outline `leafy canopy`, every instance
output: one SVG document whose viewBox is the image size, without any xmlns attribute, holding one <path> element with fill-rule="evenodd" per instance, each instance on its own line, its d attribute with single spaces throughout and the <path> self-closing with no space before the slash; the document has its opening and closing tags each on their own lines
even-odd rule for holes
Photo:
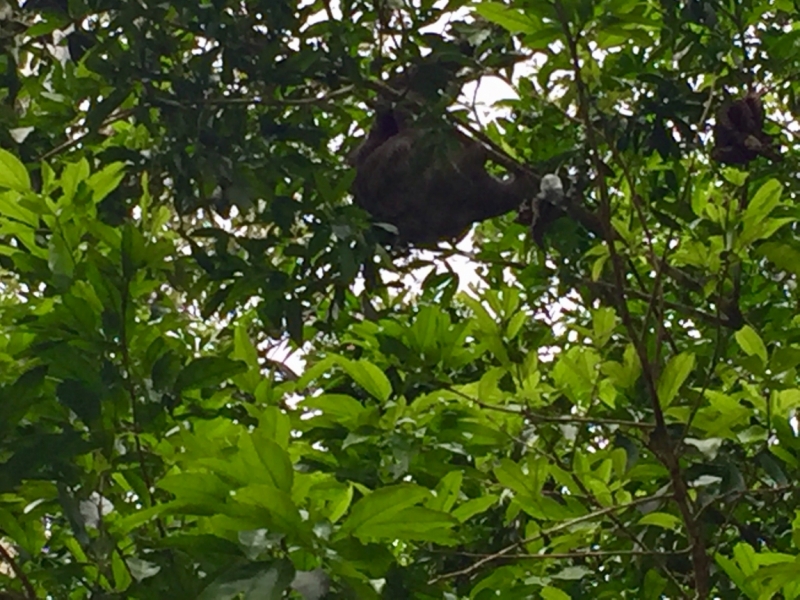
<svg viewBox="0 0 800 600">
<path fill-rule="evenodd" d="M 799 9 L 789 0 L 511 0 L 507 2 L 319 0 L 206 0 L 198 2 L 28 0 L 24 6 L 0 2 L 0 591 L 1 598 L 259 599 L 372 598 L 798 598 L 800 442 L 798 428 L 800 343 L 796 120 L 800 65 Z M 558 172 L 574 200 L 599 219 L 594 233 L 565 218 L 548 227 L 543 250 L 512 214 L 478 225 L 470 245 L 420 252 L 380 246 L 385 233 L 349 200 L 352 171 L 344 164 L 388 74 L 418 66 L 430 113 L 441 114 L 453 98 L 442 91 L 454 72 L 512 84 L 517 97 L 499 102 L 487 119 L 458 104 L 450 113 L 507 157 L 537 172 Z M 771 134 L 784 159 L 726 168 L 710 160 L 710 126 L 720 105 L 749 91 L 762 94 Z M 479 285 L 464 289 L 464 258 L 476 271 Z M 285 360 L 286 347 L 303 359 Z"/>
</svg>

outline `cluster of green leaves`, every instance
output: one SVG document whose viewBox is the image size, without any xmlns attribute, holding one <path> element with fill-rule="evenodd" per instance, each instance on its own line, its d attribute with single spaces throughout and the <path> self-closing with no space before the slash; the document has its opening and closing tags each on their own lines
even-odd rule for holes
<svg viewBox="0 0 800 600">
<path fill-rule="evenodd" d="M 183 3 L 31 0 L 21 10 L 0 5 L 0 235 L 0 598 L 131 598 L 135 599 L 332 598 L 799 598 L 800 524 L 795 483 L 800 477 L 797 282 L 800 272 L 794 135 L 785 123 L 797 108 L 798 10 L 791 1 L 524 0 L 473 3 L 476 20 L 454 22 L 454 30 L 473 44 L 480 67 L 507 77 L 516 61 L 535 54 L 537 70 L 519 81 L 520 97 L 484 133 L 521 161 L 578 174 L 581 199 L 615 230 L 614 240 L 601 239 L 564 220 L 555 223 L 543 252 L 510 216 L 480 225 L 472 254 L 482 285 L 466 294 L 445 250 L 394 262 L 345 196 L 351 178 L 337 141 L 366 119 L 376 73 L 419 61 L 425 47 L 452 58 L 452 44 L 424 29 L 465 3 L 256 0 Z M 761 86 L 785 160 L 780 165 L 756 161 L 744 171 L 711 164 L 701 138 L 722 99 Z M 414 293 L 384 285 L 377 267 L 400 274 L 435 265 Z M 298 374 L 269 351 L 279 342 L 303 349 L 305 364 Z"/>
</svg>

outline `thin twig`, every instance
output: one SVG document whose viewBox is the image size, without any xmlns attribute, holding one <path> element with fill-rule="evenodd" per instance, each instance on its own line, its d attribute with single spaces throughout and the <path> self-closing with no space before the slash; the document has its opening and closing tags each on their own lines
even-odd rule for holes
<svg viewBox="0 0 800 600">
<path fill-rule="evenodd" d="M 514 543 L 495 553 L 486 556 L 468 567 L 454 572 L 446 573 L 431 579 L 428 583 L 432 585 L 440 581 L 474 573 L 485 565 L 509 555 L 515 549 L 569 528 L 575 525 L 622 510 L 634 507 L 642 504 L 669 499 L 672 495 L 666 494 L 639 498 L 622 505 L 607 507 L 564 522 L 539 532 L 535 535 Z"/>
<path fill-rule="evenodd" d="M 110 116 L 103 121 L 97 130 L 89 130 L 66 141 L 38 157 L 37 162 L 47 160 L 52 157 L 79 144 L 85 139 L 97 131 L 114 123 L 125 119 L 134 113 L 134 108 L 119 111 Z"/>
<path fill-rule="evenodd" d="M 577 35 L 572 34 L 569 18 L 560 0 L 555 5 L 572 62 L 578 98 L 578 112 L 586 126 L 587 145 L 595 166 L 600 203 L 600 214 L 608 247 L 616 285 L 614 291 L 622 320 L 639 358 L 643 373 L 646 389 L 651 401 L 656 427 L 651 438 L 651 449 L 668 470 L 674 491 L 674 498 L 682 517 L 691 545 L 696 594 L 700 600 L 707 598 L 709 591 L 710 568 L 704 538 L 694 517 L 686 483 L 683 478 L 674 448 L 671 444 L 657 390 L 654 366 L 650 361 L 642 332 L 642 338 L 636 331 L 632 316 L 628 309 L 625 293 L 625 280 L 622 261 L 616 250 L 614 237 L 612 233 L 610 196 L 594 130 L 590 125 L 589 94 L 581 73 Z"/>
<path fill-rule="evenodd" d="M 20 581 L 25 590 L 27 598 L 30 600 L 37 600 L 37 595 L 35 589 L 25 573 L 21 568 L 12 555 L 6 548 L 1 539 L 0 541 L 0 556 L 11 568 L 15 575 Z"/>
<path fill-rule="evenodd" d="M 676 556 L 689 553 L 692 549 L 688 547 L 680 550 L 632 550 L 588 551 L 580 551 L 560 553 L 544 553 L 540 554 L 524 553 L 520 553 L 508 555 L 507 558 L 514 559 L 532 559 L 536 560 L 557 559 L 576 559 L 609 557 L 620 556 Z M 461 556 L 479 558 L 493 556 L 488 554 L 457 552 Z"/>
<path fill-rule="evenodd" d="M 534 422 L 545 422 L 569 424 L 583 424 L 630 427 L 645 430 L 654 429 L 654 424 L 627 420 L 572 416 L 551 416 L 538 414 L 526 408 L 513 408 L 493 404 L 489 404 L 468 395 L 452 387 L 447 387 L 449 391 L 485 409 L 504 413 L 522 416 Z"/>
<path fill-rule="evenodd" d="M 153 493 L 153 484 L 146 466 L 144 453 L 140 437 L 140 420 L 138 416 L 138 406 L 136 390 L 134 384 L 132 363 L 129 351 L 129 344 L 127 328 L 127 313 L 130 290 L 130 281 L 127 274 L 123 274 L 124 281 L 121 302 L 121 328 L 120 337 L 121 351 L 125 373 L 125 383 L 130 400 L 133 422 L 133 435 L 143 481 L 146 487 L 151 507 L 156 504 Z M 162 537 L 166 537 L 166 532 L 161 520 L 157 518 L 156 523 Z"/>
<path fill-rule="evenodd" d="M 293 99 L 282 99 L 266 98 L 258 96 L 248 97 L 236 97 L 208 98 L 189 100 L 175 100 L 168 98 L 157 98 L 151 103 L 156 106 L 161 105 L 179 108 L 185 108 L 201 106 L 249 105 L 268 106 L 297 106 L 324 105 L 335 99 L 349 94 L 355 90 L 355 86 L 350 84 L 321 96 L 315 96 Z"/>
</svg>

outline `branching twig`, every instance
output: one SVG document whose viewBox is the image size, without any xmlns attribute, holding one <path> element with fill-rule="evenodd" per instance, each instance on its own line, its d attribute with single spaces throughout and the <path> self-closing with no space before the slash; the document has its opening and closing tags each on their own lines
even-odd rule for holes
<svg viewBox="0 0 800 600">
<path fill-rule="evenodd" d="M 578 524 L 598 518 L 618 511 L 623 510 L 647 503 L 669 499 L 671 495 L 656 495 L 636 499 L 626 504 L 604 508 L 564 522 L 539 532 L 535 535 L 512 544 L 495 553 L 488 555 L 466 568 L 453 572 L 443 574 L 429 581 L 430 586 L 440 581 L 474 573 L 487 564 L 507 556 L 516 549 L 545 537 L 559 532 Z"/>
<path fill-rule="evenodd" d="M 267 98 L 259 96 L 245 97 L 206 98 L 191 100 L 175 100 L 167 98 L 157 98 L 151 103 L 156 106 L 162 105 L 178 108 L 185 108 L 201 106 L 234 106 L 238 105 L 279 106 L 301 106 L 324 105 L 337 98 L 348 95 L 355 90 L 355 86 L 350 84 L 321 96 L 315 96 L 293 99 L 283 99 Z"/>
<path fill-rule="evenodd" d="M 146 466 L 143 448 L 140 437 L 140 425 L 138 415 L 138 406 L 136 390 L 134 385 L 132 363 L 129 351 L 129 343 L 127 327 L 127 315 L 130 290 L 130 282 L 128 274 L 123 273 L 124 279 L 121 302 L 121 325 L 120 340 L 123 365 L 125 372 L 125 383 L 130 400 L 133 422 L 133 434 L 137 455 L 139 459 L 143 482 L 146 487 L 151 506 L 155 506 L 155 500 L 153 494 L 153 484 Z M 166 537 L 166 532 L 161 520 L 157 517 L 156 524 L 162 537 Z"/>
<path fill-rule="evenodd" d="M 644 339 L 644 331 L 639 336 L 627 306 L 627 299 L 625 295 L 625 280 L 622 260 L 617 252 L 611 224 L 611 201 L 594 129 L 590 125 L 589 94 L 581 73 L 577 35 L 572 34 L 567 14 L 559 0 L 555 4 L 572 62 L 578 98 L 578 112 L 585 124 L 588 148 L 595 166 L 600 203 L 600 215 L 609 252 L 616 286 L 613 291 L 620 311 L 620 316 L 640 360 L 647 393 L 650 398 L 656 426 L 651 438 L 651 448 L 668 470 L 674 491 L 674 497 L 682 517 L 691 546 L 696 595 L 701 600 L 707 598 L 709 591 L 710 568 L 704 538 L 694 517 L 686 483 L 683 479 L 675 449 L 669 438 L 663 412 L 658 395 L 656 384 L 655 366 L 650 361 Z"/>
<path fill-rule="evenodd" d="M 486 403 L 470 396 L 452 387 L 447 387 L 449 391 L 487 410 L 522 416 L 530 420 L 531 422 L 573 424 L 577 423 L 582 424 L 606 426 L 615 426 L 628 427 L 645 430 L 649 430 L 654 428 L 653 424 L 627 420 L 598 418 L 574 416 L 556 416 L 542 415 L 534 412 L 526 408 L 514 408 Z"/>
<path fill-rule="evenodd" d="M 684 313 L 688 316 L 701 320 L 713 326 L 717 326 L 735 329 L 736 325 L 727 317 L 719 313 L 716 315 L 696 308 L 688 305 L 668 300 L 663 300 L 664 307 Z M 601 280 L 594 281 L 583 278 L 578 278 L 578 281 L 589 287 L 602 287 L 611 290 L 615 285 Z M 624 291 L 626 295 L 645 301 L 649 301 L 650 295 L 644 292 L 626 287 Z"/>
<path fill-rule="evenodd" d="M 36 591 L 28 577 L 2 542 L 0 539 L 0 558 L 8 564 L 25 589 L 26 595 L 29 600 L 36 600 L 37 598 Z"/>
<path fill-rule="evenodd" d="M 77 145 L 90 135 L 96 132 L 93 130 L 89 130 L 84 133 L 77 135 L 71 139 L 64 142 L 40 156 L 36 162 L 46 160 L 56 155 Z M 111 115 L 102 122 L 98 130 L 108 126 L 114 123 L 125 119 L 134 113 L 134 108 L 122 110 L 112 115 Z"/>
<path fill-rule="evenodd" d="M 508 555 L 507 558 L 514 559 L 532 559 L 536 560 L 557 559 L 574 559 L 597 558 L 621 556 L 677 556 L 689 553 L 692 549 L 687 548 L 673 551 L 667 550 L 662 551 L 652 550 L 580 551 L 561 553 L 534 554 L 528 553 L 519 553 Z M 486 554 L 457 552 L 459 556 L 473 557 L 477 558 L 493 556 Z"/>
</svg>

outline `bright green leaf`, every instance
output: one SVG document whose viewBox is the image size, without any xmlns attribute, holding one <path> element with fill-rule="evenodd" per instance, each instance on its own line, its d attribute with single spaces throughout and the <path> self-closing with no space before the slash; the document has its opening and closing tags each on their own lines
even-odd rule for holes
<svg viewBox="0 0 800 600">
<path fill-rule="evenodd" d="M 94 203 L 98 203 L 118 187 L 125 175 L 125 164 L 121 162 L 116 162 L 107 165 L 100 171 L 96 172 L 88 178 L 87 183 L 92 192 L 92 199 Z"/>
<path fill-rule="evenodd" d="M 442 478 L 435 489 L 435 496 L 430 499 L 426 504 L 427 507 L 437 511 L 450 512 L 458 497 L 463 479 L 463 473 L 460 471 L 451 471 Z"/>
<path fill-rule="evenodd" d="M 570 600 L 570 596 L 568 594 L 557 588 L 549 586 L 545 586 L 541 591 L 541 598 L 544 600 Z"/>
<path fill-rule="evenodd" d="M 752 223 L 756 223 L 764 221 L 779 204 L 783 189 L 783 185 L 776 179 L 770 179 L 760 187 L 749 201 L 743 217 L 745 224 Z"/>
<path fill-rule="evenodd" d="M 538 22 L 518 10 L 510 8 L 504 4 L 491 2 L 483 2 L 475 5 L 475 12 L 489 21 L 499 25 L 511 33 L 525 33 L 532 34 L 542 27 Z"/>
<path fill-rule="evenodd" d="M 424 542 L 432 542 L 440 544 L 450 544 L 456 541 L 450 529 L 458 524 L 457 520 L 446 513 L 419 506 L 405 508 L 395 513 L 384 512 L 355 529 L 353 534 L 364 541 L 371 540 L 404 540 Z"/>
<path fill-rule="evenodd" d="M 392 387 L 390 382 L 384 373 L 377 366 L 366 360 L 351 361 L 340 357 L 338 361 L 351 378 L 375 398 L 385 402 L 391 395 L 392 391 Z"/>
<path fill-rule="evenodd" d="M 367 529 L 374 523 L 383 523 L 394 519 L 404 509 L 419 503 L 430 497 L 430 491 L 420 486 L 405 483 L 378 489 L 361 499 L 353 506 L 349 516 L 343 524 L 340 533 L 345 534 Z"/>
<path fill-rule="evenodd" d="M 30 191 L 31 187 L 30 177 L 27 170 L 21 161 L 15 156 L 4 149 L 0 148 L 0 188 L 5 188 L 19 192 L 25 192 Z"/>
<path fill-rule="evenodd" d="M 680 517 L 668 513 L 658 512 L 654 512 L 646 515 L 639 520 L 639 525 L 653 525 L 670 530 L 678 530 L 682 524 Z"/>
<path fill-rule="evenodd" d="M 497 503 L 498 499 L 495 495 L 487 495 L 471 499 L 454 509 L 451 514 L 462 523 L 470 519 L 471 517 L 484 512 Z"/>
<path fill-rule="evenodd" d="M 661 375 L 658 384 L 658 397 L 662 407 L 668 407 L 672 403 L 686 379 L 694 368 L 695 357 L 694 353 L 684 352 L 670 359 Z"/>
<path fill-rule="evenodd" d="M 604 346 L 609 339 L 616 325 L 616 314 L 613 308 L 608 307 L 605 307 L 592 311 L 592 319 L 594 338 L 595 344 L 599 347 Z"/>
<path fill-rule="evenodd" d="M 744 352 L 749 356 L 757 355 L 762 360 L 762 364 L 766 364 L 768 360 L 767 350 L 765 345 L 758 333 L 749 325 L 745 325 L 735 333 L 735 339 Z"/>
</svg>

